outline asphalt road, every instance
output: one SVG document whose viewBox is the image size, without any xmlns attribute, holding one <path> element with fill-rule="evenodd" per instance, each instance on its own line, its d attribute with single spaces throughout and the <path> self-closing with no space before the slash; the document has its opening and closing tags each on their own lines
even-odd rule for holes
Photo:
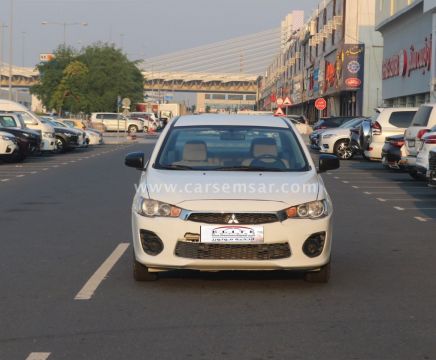
<svg viewBox="0 0 436 360">
<path fill-rule="evenodd" d="M 323 176 L 335 205 L 335 231 L 331 282 L 325 285 L 304 283 L 301 276 L 282 272 L 252 273 L 201 273 L 182 271 L 163 275 L 159 281 L 150 283 L 135 283 L 131 276 L 130 207 L 139 172 L 123 167 L 123 156 L 129 151 L 140 150 L 151 151 L 152 144 L 110 146 L 27 162 L 20 167 L 0 163 L 0 359 L 172 359 L 396 359 L 436 359 L 436 283 L 434 279 L 436 271 L 436 191 L 410 179 L 407 175 L 381 170 L 380 165 L 356 161 L 344 162 L 341 169 Z M 76 297 L 99 269 L 104 269 L 112 259 L 112 265 L 87 300 Z"/>
</svg>

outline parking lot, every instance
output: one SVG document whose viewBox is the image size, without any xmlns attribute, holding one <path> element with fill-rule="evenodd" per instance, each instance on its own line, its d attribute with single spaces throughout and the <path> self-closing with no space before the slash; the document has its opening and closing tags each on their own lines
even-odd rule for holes
<svg viewBox="0 0 436 360">
<path fill-rule="evenodd" d="M 2 277 L 2 291 L 0 297 L 0 359 L 115 359 L 126 358 L 175 359 L 201 358 L 294 359 L 432 359 L 436 357 L 433 334 L 436 323 L 433 310 L 436 288 L 427 275 L 436 272 L 436 266 L 431 255 L 436 249 L 434 238 L 434 222 L 436 218 L 436 192 L 423 183 L 409 180 L 408 175 L 384 170 L 380 164 L 356 160 L 343 162 L 340 169 L 323 176 L 335 206 L 332 280 L 326 285 L 305 283 L 300 274 L 282 272 L 224 273 L 171 272 L 163 274 L 160 281 L 151 283 L 134 283 L 131 273 L 130 207 L 139 173 L 123 166 L 124 155 L 131 151 L 151 152 L 154 143 L 122 145 L 108 145 L 53 157 L 49 156 L 31 160 L 19 165 L 1 164 L 1 182 L 0 227 L 3 235 L 0 244 L 0 262 Z"/>
</svg>

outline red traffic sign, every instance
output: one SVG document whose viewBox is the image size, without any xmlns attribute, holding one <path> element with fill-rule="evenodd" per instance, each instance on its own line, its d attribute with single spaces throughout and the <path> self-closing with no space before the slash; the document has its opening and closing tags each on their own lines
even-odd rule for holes
<svg viewBox="0 0 436 360">
<path fill-rule="evenodd" d="M 292 103 L 289 97 L 286 97 L 283 102 L 283 105 L 288 106 L 292 105 Z"/>
<path fill-rule="evenodd" d="M 279 107 L 276 111 L 274 115 L 275 116 L 281 116 L 285 115 L 282 109 L 282 108 Z"/>
<path fill-rule="evenodd" d="M 278 97 L 280 98 L 277 98 L 276 102 L 278 106 L 279 106 L 283 105 L 284 101 L 282 97 Z"/>
<path fill-rule="evenodd" d="M 323 98 L 318 98 L 315 102 L 315 106 L 317 110 L 321 111 L 325 109 L 327 107 L 327 103 L 325 99 Z"/>
</svg>

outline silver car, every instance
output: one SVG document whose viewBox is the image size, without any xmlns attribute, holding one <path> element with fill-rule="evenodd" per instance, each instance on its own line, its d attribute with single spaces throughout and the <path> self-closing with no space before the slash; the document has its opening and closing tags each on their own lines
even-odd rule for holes
<svg viewBox="0 0 436 360">
<path fill-rule="evenodd" d="M 132 119 L 128 118 L 121 114 L 115 113 L 91 113 L 91 122 L 96 123 L 101 123 L 105 126 L 107 131 L 127 131 L 130 133 L 142 132 L 144 129 L 144 121 L 136 119 Z"/>
</svg>

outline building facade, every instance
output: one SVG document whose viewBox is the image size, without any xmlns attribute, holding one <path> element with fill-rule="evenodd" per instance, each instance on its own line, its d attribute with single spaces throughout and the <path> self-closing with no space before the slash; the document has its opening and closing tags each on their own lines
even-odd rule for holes
<svg viewBox="0 0 436 360">
<path fill-rule="evenodd" d="M 435 66 L 433 62 L 435 48 L 434 44 L 435 38 L 434 29 L 436 25 L 434 11 L 436 7 L 436 2 L 432 0 L 403 0 L 399 1 L 383 0 L 377 0 L 377 30 L 381 32 L 385 43 L 382 68 L 383 90 L 383 98 L 385 106 L 418 106 L 424 103 L 436 100 L 434 96 L 435 75 Z"/>
<path fill-rule="evenodd" d="M 321 2 L 308 21 L 289 37 L 285 51 L 275 57 L 260 85 L 260 106 L 268 111 L 277 108 L 275 100 L 279 97 L 289 96 L 293 105 L 286 110 L 289 114 L 304 114 L 313 122 L 320 116 L 372 115 L 375 107 L 381 104 L 381 67 L 383 51 L 383 43 L 380 33 L 375 31 L 375 0 L 326 0 Z M 320 115 L 314 107 L 315 100 L 321 97 L 327 100 L 327 107 Z"/>
<path fill-rule="evenodd" d="M 255 110 L 256 106 L 257 94 L 226 93 L 197 93 L 197 104 L 196 108 L 198 112 L 202 113 L 207 112 L 237 112 L 243 110 Z"/>
</svg>

